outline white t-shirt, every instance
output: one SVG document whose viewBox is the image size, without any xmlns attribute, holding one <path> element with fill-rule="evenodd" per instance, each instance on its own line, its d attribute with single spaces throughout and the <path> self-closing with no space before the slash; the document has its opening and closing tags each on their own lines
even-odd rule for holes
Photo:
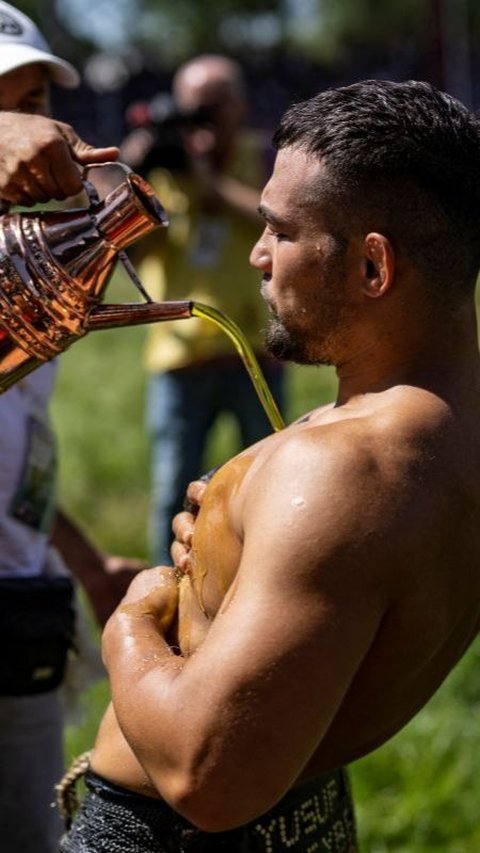
<svg viewBox="0 0 480 853">
<path fill-rule="evenodd" d="M 41 573 L 46 560 L 49 536 L 54 515 L 56 500 L 55 492 L 57 460 L 55 438 L 48 418 L 48 403 L 53 389 L 56 367 L 55 362 L 48 362 L 0 395 L 0 577 L 31 577 Z"/>
</svg>

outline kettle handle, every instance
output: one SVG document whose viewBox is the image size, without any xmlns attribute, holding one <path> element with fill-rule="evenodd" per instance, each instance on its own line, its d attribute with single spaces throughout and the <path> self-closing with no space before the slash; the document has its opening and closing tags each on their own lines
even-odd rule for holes
<svg viewBox="0 0 480 853">
<path fill-rule="evenodd" d="M 94 184 L 85 177 L 89 170 L 95 168 L 110 167 L 114 166 L 119 167 L 123 170 L 127 178 L 134 172 L 129 166 L 121 162 L 112 161 L 108 161 L 104 163 L 87 164 L 82 171 L 82 181 L 85 192 L 88 198 L 90 211 L 93 216 L 97 207 L 101 204 L 97 188 Z M 147 303 L 153 303 L 152 297 L 148 294 L 127 254 L 124 250 L 117 251 L 117 258 L 122 264 L 133 283 Z"/>
<path fill-rule="evenodd" d="M 127 165 L 121 162 L 113 161 L 107 161 L 103 163 L 94 163 L 85 165 L 82 169 L 81 176 L 83 187 L 88 199 L 90 208 L 95 209 L 101 202 L 97 188 L 93 182 L 87 179 L 86 175 L 91 169 L 109 167 L 116 167 L 122 169 L 127 177 L 134 171 Z"/>
</svg>

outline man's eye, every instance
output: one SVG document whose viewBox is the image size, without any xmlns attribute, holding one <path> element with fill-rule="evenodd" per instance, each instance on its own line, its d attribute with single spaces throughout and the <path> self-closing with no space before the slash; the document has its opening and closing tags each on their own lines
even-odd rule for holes
<svg viewBox="0 0 480 853">
<path fill-rule="evenodd" d="M 288 239 L 288 235 L 285 234 L 281 232 L 279 232 L 274 229 L 269 225 L 267 225 L 267 230 L 268 234 L 274 238 L 277 242 Z"/>
</svg>

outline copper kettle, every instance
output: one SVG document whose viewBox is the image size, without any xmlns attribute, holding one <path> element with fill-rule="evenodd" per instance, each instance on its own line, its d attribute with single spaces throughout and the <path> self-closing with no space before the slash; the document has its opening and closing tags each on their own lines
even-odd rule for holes
<svg viewBox="0 0 480 853">
<path fill-rule="evenodd" d="M 124 180 L 101 201 L 93 184 L 84 179 L 89 207 L 65 210 L 8 213 L 0 217 L 0 392 L 4 391 L 42 363 L 55 357 L 92 328 L 103 328 L 162 319 L 172 319 L 190 316 L 187 303 L 169 303 L 153 312 L 162 316 L 152 317 L 152 302 L 143 290 L 125 253 L 125 248 L 155 228 L 168 226 L 167 215 L 148 183 L 123 164 L 119 164 L 124 172 Z M 118 259 L 122 262 L 147 300 L 147 304 L 117 305 L 100 305 L 107 284 Z"/>
</svg>

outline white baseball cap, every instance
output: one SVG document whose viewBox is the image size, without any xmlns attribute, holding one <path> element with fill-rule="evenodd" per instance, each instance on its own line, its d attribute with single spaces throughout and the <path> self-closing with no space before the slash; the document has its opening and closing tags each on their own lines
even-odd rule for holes
<svg viewBox="0 0 480 853">
<path fill-rule="evenodd" d="M 47 43 L 34 23 L 25 15 L 9 4 L 0 0 L 0 76 L 28 64 L 41 63 L 49 67 L 52 79 L 58 84 L 66 88 L 76 88 L 80 83 L 80 76 L 76 69 L 68 62 L 53 55 Z"/>
</svg>

